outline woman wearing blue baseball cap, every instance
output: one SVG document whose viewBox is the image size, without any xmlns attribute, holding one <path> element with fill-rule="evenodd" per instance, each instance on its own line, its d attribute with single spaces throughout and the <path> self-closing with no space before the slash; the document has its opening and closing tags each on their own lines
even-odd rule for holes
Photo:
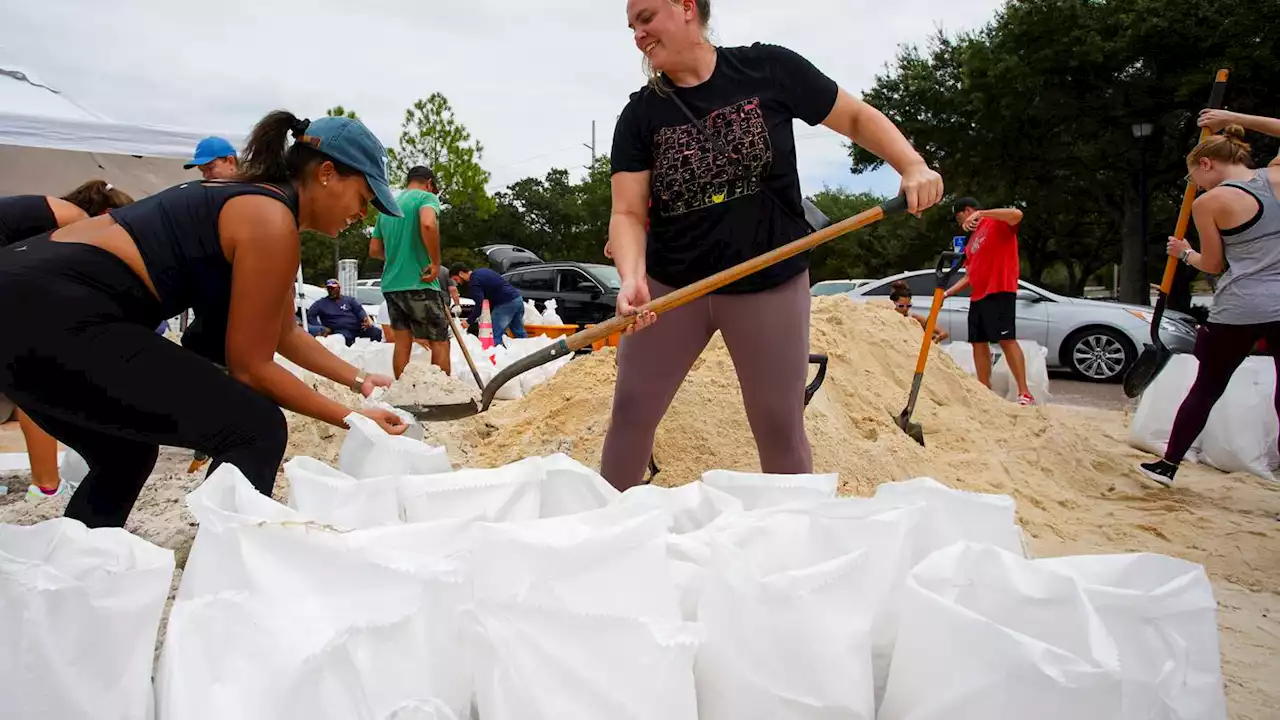
<svg viewBox="0 0 1280 720">
<path fill-rule="evenodd" d="M 156 461 L 159 445 L 190 448 L 237 467 L 262 493 L 270 495 L 289 432 L 281 407 L 343 427 L 349 409 L 315 391 L 272 360 L 276 352 L 304 368 L 369 395 L 375 387 L 391 385 L 391 377 L 365 374 L 332 354 L 293 321 L 293 285 L 300 258 L 300 229 L 311 229 L 333 236 L 364 215 L 370 201 L 384 214 L 399 212 L 386 180 L 386 149 L 360 121 L 330 116 L 310 123 L 278 110 L 264 117 L 252 132 L 236 179 L 187 182 L 127 206 L 0 250 L 0 304 L 43 307 L 42 323 L 32 323 L 20 312 L 0 316 L 0 388 L 44 428 L 83 457 L 91 469 L 69 502 L 66 515 L 91 527 L 123 525 Z M 209 361 L 154 333 L 159 322 L 192 309 L 207 317 L 226 317 L 226 375 Z M 360 410 L 392 435 L 408 428 L 391 411 Z"/>
</svg>

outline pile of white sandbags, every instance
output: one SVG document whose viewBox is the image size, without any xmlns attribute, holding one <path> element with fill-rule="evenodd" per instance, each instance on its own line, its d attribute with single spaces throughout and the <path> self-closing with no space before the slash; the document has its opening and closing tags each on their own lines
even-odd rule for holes
<svg viewBox="0 0 1280 720">
<path fill-rule="evenodd" d="M 1186 457 L 1190 461 L 1198 461 L 1225 472 L 1246 472 L 1274 481 L 1280 468 L 1280 450 L 1277 446 L 1280 427 L 1274 404 L 1275 390 L 1275 365 L 1272 357 L 1254 356 L 1246 359 L 1233 375 L 1223 396 L 1217 401 L 1202 432 L 1193 443 Z M 1129 445 L 1160 457 L 1165 453 L 1177 413 L 1189 393 L 1198 372 L 1198 361 L 1192 354 L 1175 354 L 1143 393 L 1130 425 Z"/>
<path fill-rule="evenodd" d="M 556 340 L 546 335 L 524 338 L 503 337 L 504 344 L 497 344 L 488 349 L 483 349 L 478 338 L 469 334 L 463 334 L 468 350 L 482 381 L 486 384 L 499 372 L 515 361 L 553 344 Z M 517 400 L 531 392 L 533 388 L 549 379 L 574 358 L 572 353 L 567 353 L 561 357 L 546 364 L 523 373 L 506 383 L 497 391 L 495 398 L 499 400 Z M 472 388 L 476 386 L 475 378 L 456 339 L 451 341 L 451 376 L 462 381 Z"/>
<path fill-rule="evenodd" d="M 1026 379 L 1028 387 L 1038 406 L 1048 404 L 1052 401 L 1047 364 L 1048 349 L 1033 340 L 1019 340 L 1018 344 L 1022 349 L 1026 364 Z M 992 355 L 995 359 L 991 376 L 991 389 L 998 395 L 1012 402 L 1017 402 L 1018 388 L 1006 359 L 998 346 L 993 344 L 991 349 Z M 973 344 L 965 342 L 952 342 L 943 346 L 944 350 L 962 370 L 971 375 L 976 375 L 976 367 L 973 355 Z"/>
<path fill-rule="evenodd" d="M 529 458 L 499 468 L 454 470 L 445 451 L 355 422 L 337 469 L 300 457 L 285 465 L 291 488 L 289 506 L 259 494 L 235 467 L 224 464 L 187 499 L 200 527 L 169 618 L 155 684 L 157 720 L 269 719 L 530 720 L 616 718 L 643 720 L 732 720 L 1075 718 L 1226 718 L 1214 599 L 1201 566 L 1153 554 L 1028 560 L 1010 497 L 959 492 L 929 479 L 883 484 L 873 498 L 838 498 L 835 475 L 783 476 L 717 471 L 678 489 L 640 486 L 619 494 L 592 470 L 563 455 Z M 0 658 L 20 658 L 18 718 L 47 717 L 20 701 L 32 677 L 41 699 L 76 695 L 85 704 L 56 715 L 70 719 L 141 717 L 134 704 L 98 688 L 146 686 L 150 666 L 104 660 L 138 656 L 156 632 L 129 619 L 130 597 L 153 609 L 163 603 L 170 565 L 146 582 L 97 590 L 109 602 L 87 607 L 40 594 L 63 546 L 45 541 L 11 559 L 10 529 L 0 527 L 0 596 L 18 599 L 25 611 L 0 626 Z M 75 675 L 59 672 L 59 661 L 17 652 L 29 645 L 17 631 L 46 632 L 71 647 L 80 641 L 65 627 L 90 628 L 102 635 L 77 658 Z M 106 577 L 120 561 L 87 553 L 63 573 Z"/>
</svg>

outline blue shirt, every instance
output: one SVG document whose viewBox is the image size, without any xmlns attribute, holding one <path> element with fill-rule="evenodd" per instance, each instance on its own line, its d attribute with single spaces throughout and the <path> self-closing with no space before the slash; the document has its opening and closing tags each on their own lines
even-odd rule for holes
<svg viewBox="0 0 1280 720">
<path fill-rule="evenodd" d="M 470 279 L 467 284 L 468 295 L 475 303 L 468 316 L 468 324 L 474 324 L 479 318 L 482 308 L 482 301 L 488 298 L 491 308 L 511 302 L 522 298 L 518 290 L 511 286 L 508 281 L 496 272 L 487 268 L 477 268 L 471 272 Z"/>
<path fill-rule="evenodd" d="M 362 306 L 353 298 L 349 296 L 341 296 L 336 300 L 327 296 L 316 301 L 307 311 L 311 322 L 338 332 L 345 330 L 357 331 L 361 329 L 361 323 L 367 315 Z"/>
</svg>

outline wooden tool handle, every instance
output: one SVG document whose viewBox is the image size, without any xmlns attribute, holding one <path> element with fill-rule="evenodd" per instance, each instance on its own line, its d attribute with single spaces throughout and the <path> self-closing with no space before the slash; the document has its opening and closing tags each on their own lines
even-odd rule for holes
<svg viewBox="0 0 1280 720">
<path fill-rule="evenodd" d="M 1192 204 L 1197 194 L 1197 187 L 1189 178 L 1186 185 L 1174 236 L 1180 238 L 1185 238 L 1189 228 L 1192 212 Z M 1210 98 L 1207 108 L 1220 109 L 1224 100 L 1227 80 L 1230 72 L 1226 69 L 1221 69 L 1217 71 Z M 1177 270 L 1178 259 L 1170 256 L 1166 263 L 1166 268 L 1159 290 L 1165 295 L 1170 294 Z M 1201 131 L 1198 142 L 1202 142 L 1213 133 L 1208 127 L 1203 127 Z"/>
<path fill-rule="evenodd" d="M 870 225 L 886 217 L 907 212 L 907 204 L 904 194 L 840 222 L 836 223 L 782 246 L 655 299 L 641 307 L 636 315 L 616 316 L 605 322 L 579 332 L 565 339 L 568 349 L 572 351 L 587 347 L 600 340 L 627 329 L 634 323 L 639 313 L 664 313 L 688 303 L 740 279 L 848 233 Z"/>
</svg>

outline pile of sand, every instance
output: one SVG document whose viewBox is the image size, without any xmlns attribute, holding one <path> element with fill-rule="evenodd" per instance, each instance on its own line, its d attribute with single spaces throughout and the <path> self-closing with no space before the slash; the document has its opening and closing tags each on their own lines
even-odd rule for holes
<svg viewBox="0 0 1280 720">
<path fill-rule="evenodd" d="M 409 364 L 400 378 L 395 381 L 383 401 L 398 407 L 406 407 L 420 405 L 461 404 L 481 397 L 478 389 L 472 384 L 468 384 L 459 379 L 448 376 L 437 366 L 424 361 Z"/>
</svg>

